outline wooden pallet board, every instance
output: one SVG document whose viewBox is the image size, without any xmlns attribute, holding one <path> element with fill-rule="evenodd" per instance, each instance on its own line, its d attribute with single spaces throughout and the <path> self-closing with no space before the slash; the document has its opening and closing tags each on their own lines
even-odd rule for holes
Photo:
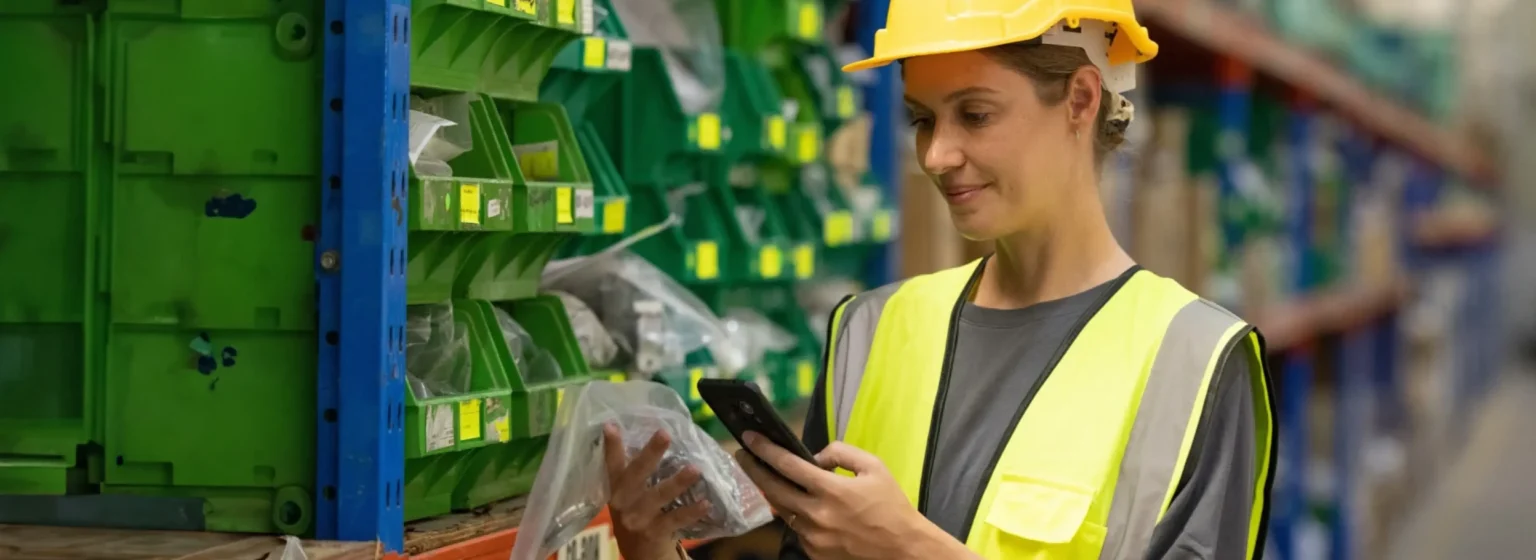
<svg viewBox="0 0 1536 560">
<path fill-rule="evenodd" d="M 123 530 L 113 529 L 0 525 L 0 558 L 10 560 L 280 560 L 285 541 L 276 536 L 198 532 Z M 373 560 L 381 556 L 376 543 L 349 543 L 325 541 L 304 541 L 305 552 L 310 560 Z"/>
</svg>

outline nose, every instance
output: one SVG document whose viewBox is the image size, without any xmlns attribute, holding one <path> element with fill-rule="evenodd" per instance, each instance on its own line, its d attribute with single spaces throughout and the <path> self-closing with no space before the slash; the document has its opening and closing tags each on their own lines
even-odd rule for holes
<svg viewBox="0 0 1536 560">
<path fill-rule="evenodd" d="M 945 126 L 939 125 L 926 135 L 918 134 L 918 149 L 922 156 L 922 163 L 927 172 L 932 175 L 941 175 L 960 168 L 964 165 L 965 159 L 961 146 L 961 141 L 957 134 L 946 130 Z"/>
</svg>

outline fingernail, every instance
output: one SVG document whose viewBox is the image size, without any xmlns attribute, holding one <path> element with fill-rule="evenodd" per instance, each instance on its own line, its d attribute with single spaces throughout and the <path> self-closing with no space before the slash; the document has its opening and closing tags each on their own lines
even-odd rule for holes
<svg viewBox="0 0 1536 560">
<path fill-rule="evenodd" d="M 743 435 L 743 439 L 746 445 L 756 445 L 758 442 L 760 436 L 754 432 L 748 432 Z"/>
</svg>

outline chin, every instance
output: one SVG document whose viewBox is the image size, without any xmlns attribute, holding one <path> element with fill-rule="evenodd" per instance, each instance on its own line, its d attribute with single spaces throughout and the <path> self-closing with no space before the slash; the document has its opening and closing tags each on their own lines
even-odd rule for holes
<svg viewBox="0 0 1536 560">
<path fill-rule="evenodd" d="M 953 223 L 955 228 L 962 237 L 970 241 L 991 241 L 1001 236 L 995 223 L 973 213 L 968 215 L 952 214 Z"/>
</svg>

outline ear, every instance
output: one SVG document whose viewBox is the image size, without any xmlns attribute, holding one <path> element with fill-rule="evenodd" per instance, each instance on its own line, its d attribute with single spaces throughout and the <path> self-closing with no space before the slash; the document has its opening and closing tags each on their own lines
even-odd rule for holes
<svg viewBox="0 0 1536 560">
<path fill-rule="evenodd" d="M 1072 74 L 1067 83 L 1067 105 L 1069 112 L 1069 123 L 1074 130 L 1088 130 L 1096 122 L 1102 95 L 1102 76 L 1097 66 L 1085 65 Z"/>
</svg>

